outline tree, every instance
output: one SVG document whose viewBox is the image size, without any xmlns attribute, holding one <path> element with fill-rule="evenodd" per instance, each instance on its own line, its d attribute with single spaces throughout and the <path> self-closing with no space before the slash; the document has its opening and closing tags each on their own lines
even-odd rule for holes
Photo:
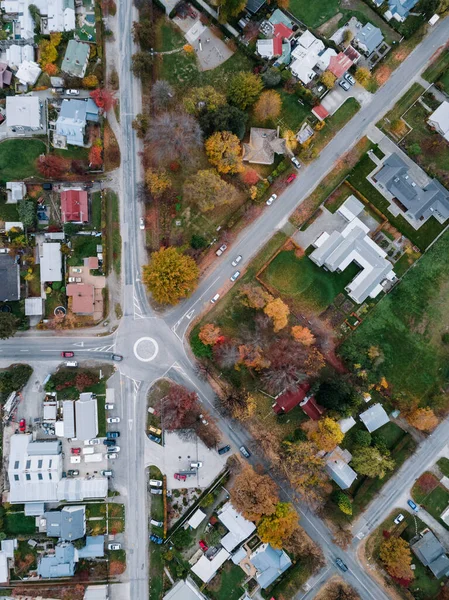
<svg viewBox="0 0 449 600">
<path fill-rule="evenodd" d="M 42 66 L 48 64 L 54 63 L 56 61 L 58 54 L 56 47 L 51 40 L 46 39 L 42 39 L 39 43 L 38 51 L 39 55 L 39 64 Z"/>
<path fill-rule="evenodd" d="M 227 369 L 234 367 L 237 363 L 239 359 L 239 352 L 237 346 L 230 342 L 228 342 L 214 347 L 214 355 L 215 359 L 221 368 Z"/>
<path fill-rule="evenodd" d="M 321 76 L 320 79 L 321 83 L 323 83 L 328 89 L 332 89 L 336 83 L 336 79 L 337 79 L 335 75 L 329 71 L 326 70 Z"/>
<path fill-rule="evenodd" d="M 252 186 L 259 182 L 261 178 L 259 174 L 255 169 L 246 167 L 242 173 L 241 177 L 244 183 L 249 186 Z"/>
<path fill-rule="evenodd" d="M 298 527 L 298 516 L 291 503 L 279 502 L 276 506 L 274 513 L 263 517 L 258 524 L 257 528 L 257 532 L 262 542 L 270 544 L 273 548 L 280 549 L 284 546 L 285 540 L 289 539 Z"/>
<path fill-rule="evenodd" d="M 282 137 L 286 140 L 286 144 L 289 150 L 294 151 L 297 147 L 298 145 L 298 141 L 295 132 L 292 130 L 287 129 L 282 132 Z"/>
<path fill-rule="evenodd" d="M 254 107 L 254 113 L 257 120 L 263 123 L 274 120 L 279 116 L 282 106 L 282 102 L 280 94 L 273 90 L 266 90 L 261 94 Z"/>
<path fill-rule="evenodd" d="M 6 339 L 12 337 L 16 333 L 18 324 L 16 317 L 12 313 L 8 313 L 0 312 L 0 339 Z"/>
<path fill-rule="evenodd" d="M 317 430 L 310 433 L 309 438 L 311 441 L 315 443 L 318 448 L 327 452 L 332 451 L 343 440 L 344 436 L 339 424 L 334 420 L 328 417 L 325 417 L 319 420 Z"/>
<path fill-rule="evenodd" d="M 198 250 L 205 248 L 208 244 L 206 239 L 202 236 L 198 234 L 192 234 L 190 244 L 193 249 Z"/>
<path fill-rule="evenodd" d="M 166 395 L 157 404 L 155 408 L 155 413 L 161 416 L 161 420 L 164 427 L 170 431 L 189 428 L 198 420 L 199 408 L 198 396 L 195 392 L 191 392 L 186 388 L 178 384 L 172 383 Z"/>
<path fill-rule="evenodd" d="M 52 63 L 48 63 L 43 66 L 43 70 L 47 75 L 51 77 L 57 75 L 57 74 L 59 70 L 57 66 L 58 65 L 56 65 Z"/>
<path fill-rule="evenodd" d="M 136 117 L 132 122 L 132 127 L 136 132 L 137 138 L 141 139 L 145 138 L 148 130 L 149 125 L 149 121 L 147 116 L 141 113 L 137 113 Z"/>
<path fill-rule="evenodd" d="M 288 338 L 284 338 L 273 342 L 269 347 L 266 353 L 270 360 L 270 367 L 262 376 L 262 380 L 266 388 L 270 393 L 275 394 L 280 393 L 286 389 L 294 389 L 305 376 L 305 365 L 308 355 L 308 350 L 303 346 Z"/>
<path fill-rule="evenodd" d="M 345 44 L 350 44 L 350 43 L 354 37 L 354 35 L 352 31 L 348 28 L 349 29 L 346 29 L 343 36 L 343 40 Z"/>
<path fill-rule="evenodd" d="M 265 357 L 261 348 L 259 345 L 243 344 L 239 346 L 239 362 L 245 366 L 250 369 L 255 369 L 257 372 L 270 366 L 270 361 Z"/>
<path fill-rule="evenodd" d="M 167 190 L 171 188 L 171 181 L 165 169 L 156 170 L 151 168 L 146 171 L 145 176 L 145 181 L 151 193 L 154 197 L 159 197 L 163 195 Z"/>
<path fill-rule="evenodd" d="M 284 456 L 281 465 L 284 470 L 285 474 L 299 493 L 304 496 L 304 499 L 312 504 L 321 503 L 328 487 L 328 478 L 324 469 L 325 461 L 320 455 L 317 447 L 311 441 L 303 442 L 290 442 L 284 441 Z"/>
<path fill-rule="evenodd" d="M 410 581 L 414 579 L 414 574 L 411 568 L 412 557 L 409 543 L 401 537 L 390 537 L 389 539 L 383 540 L 380 546 L 379 555 L 387 570 L 390 575 L 395 578 Z"/>
<path fill-rule="evenodd" d="M 246 125 L 248 118 L 248 114 L 244 112 L 235 106 L 225 105 L 220 107 L 218 110 L 204 113 L 199 116 L 199 120 L 202 130 L 207 137 L 216 131 L 228 131 L 236 135 L 240 140 L 244 137 L 246 129 Z"/>
<path fill-rule="evenodd" d="M 274 331 L 277 332 L 286 327 L 288 323 L 288 318 L 290 311 L 288 305 L 283 302 L 280 298 L 276 298 L 267 304 L 264 309 L 265 314 L 272 318 L 274 327 Z"/>
<path fill-rule="evenodd" d="M 69 162 L 62 157 L 54 154 L 48 154 L 46 155 L 42 155 L 38 158 L 36 162 L 36 166 L 38 170 L 44 177 L 49 178 L 57 178 L 62 176 L 68 171 L 69 167 Z"/>
<path fill-rule="evenodd" d="M 82 82 L 84 87 L 90 89 L 92 89 L 97 87 L 99 83 L 98 78 L 93 74 L 84 77 Z"/>
<path fill-rule="evenodd" d="M 410 144 L 407 148 L 408 153 L 412 156 L 415 156 L 421 154 L 422 152 L 421 145 L 420 147 L 419 143 L 412 143 L 414 144 Z"/>
<path fill-rule="evenodd" d="M 406 416 L 407 420 L 412 426 L 421 431 L 432 431 L 438 424 L 438 419 L 435 415 L 433 411 L 429 406 L 424 408 L 418 408 Z"/>
<path fill-rule="evenodd" d="M 268 292 L 261 286 L 253 284 L 244 284 L 240 289 L 240 293 L 242 300 L 242 304 L 246 305 L 252 308 L 259 309 L 264 309 L 266 305 L 274 300 L 273 296 Z"/>
<path fill-rule="evenodd" d="M 281 81 L 281 73 L 279 69 L 275 67 L 269 67 L 261 76 L 262 80 L 265 87 L 270 88 L 276 87 Z"/>
<path fill-rule="evenodd" d="M 246 2 L 245 0 L 219 0 L 217 4 L 220 8 L 219 15 L 219 19 L 221 23 L 226 23 L 230 16 L 231 17 L 236 16 L 245 8 Z"/>
<path fill-rule="evenodd" d="M 93 146 L 90 148 L 89 155 L 89 163 L 91 167 L 95 168 L 99 168 L 101 167 L 103 163 L 102 152 L 102 148 L 98 146 Z"/>
<path fill-rule="evenodd" d="M 199 339 L 206 345 L 212 346 L 216 344 L 221 335 L 220 328 L 210 323 L 202 326 L 199 333 Z"/>
<path fill-rule="evenodd" d="M 224 181 L 219 175 L 215 169 L 201 170 L 187 178 L 183 186 L 184 196 L 187 201 L 197 204 L 201 211 L 206 212 L 213 209 L 216 206 L 220 206 L 232 203 L 237 199 L 237 191 L 234 186 Z"/>
<path fill-rule="evenodd" d="M 354 450 L 352 461 L 352 465 L 355 471 L 363 475 L 373 478 L 377 477 L 381 479 L 385 476 L 386 471 L 394 469 L 395 461 L 389 456 L 381 453 L 377 447 L 359 447 Z"/>
<path fill-rule="evenodd" d="M 28 7 L 29 12 L 36 26 L 40 27 L 41 17 L 40 9 L 34 4 L 30 4 Z"/>
<path fill-rule="evenodd" d="M 291 330 L 292 337 L 298 342 L 306 346 L 310 346 L 314 344 L 316 340 L 314 335 L 312 333 L 307 327 L 299 326 L 293 326 Z"/>
<path fill-rule="evenodd" d="M 132 69 L 134 76 L 142 78 L 146 76 L 151 75 L 153 67 L 153 59 L 151 55 L 147 52 L 140 51 L 132 55 Z"/>
<path fill-rule="evenodd" d="M 320 594 L 320 600 L 361 600 L 360 597 L 356 591 L 344 581 L 337 579 L 328 582 Z"/>
<path fill-rule="evenodd" d="M 143 281 L 157 302 L 164 304 L 176 304 L 180 299 L 188 297 L 196 286 L 198 280 L 199 272 L 197 265 L 193 259 L 185 255 L 176 248 L 172 247 L 162 248 L 158 251 L 151 254 L 150 264 L 143 267 Z"/>
<path fill-rule="evenodd" d="M 263 83 L 260 76 L 247 72 L 242 71 L 233 76 L 230 82 L 228 95 L 231 102 L 243 110 L 254 104 L 260 95 L 263 88 Z"/>
<path fill-rule="evenodd" d="M 357 81 L 363 86 L 364 86 L 370 81 L 371 77 L 371 73 L 368 68 L 364 67 L 358 67 L 356 71 L 354 76 Z"/>
<path fill-rule="evenodd" d="M 206 111 L 208 112 L 215 111 L 226 104 L 226 96 L 222 93 L 218 91 L 215 87 L 208 85 L 208 86 L 192 88 L 188 94 L 183 100 L 184 107 L 187 113 L 192 114 L 199 114 Z"/>
<path fill-rule="evenodd" d="M 158 163 L 165 163 L 171 161 L 192 161 L 196 150 L 200 148 L 202 144 L 202 134 L 198 123 L 194 117 L 181 112 L 165 112 L 159 114 L 151 120 L 147 136 L 150 148 L 150 156 Z"/>
<path fill-rule="evenodd" d="M 240 142 L 237 136 L 227 131 L 217 132 L 207 139 L 205 143 L 205 149 L 210 163 L 217 168 L 218 173 L 229 174 L 234 174 L 243 171 L 242 158 L 242 151 Z"/>
<path fill-rule="evenodd" d="M 170 106 L 175 96 L 174 88 L 167 81 L 163 80 L 156 80 L 153 84 L 151 88 L 150 97 L 153 107 L 155 111 L 167 110 Z"/>
<path fill-rule="evenodd" d="M 141 11 L 140 19 L 139 22 L 133 22 L 132 31 L 133 39 L 136 44 L 139 45 L 142 50 L 150 51 L 155 41 L 154 28 L 152 19 L 148 18 L 145 11 Z"/>
<path fill-rule="evenodd" d="M 112 91 L 111 91 L 106 88 L 98 88 L 90 92 L 90 96 L 94 101 L 97 106 L 107 112 L 113 108 L 117 102 Z"/>
<path fill-rule="evenodd" d="M 36 221 L 36 206 L 34 201 L 28 200 L 23 199 L 17 203 L 17 208 L 20 220 L 25 228 L 30 228 L 34 226 Z"/>
<path fill-rule="evenodd" d="M 338 378 L 333 379 L 329 378 L 321 382 L 315 396 L 318 403 L 326 408 L 336 411 L 343 415 L 347 414 L 351 414 L 354 408 L 357 404 L 357 400 L 355 390 L 349 382 L 339 376 Z"/>
<path fill-rule="evenodd" d="M 234 508 L 250 521 L 259 521 L 263 516 L 275 514 L 276 506 L 279 501 L 277 487 L 273 480 L 269 476 L 257 474 L 250 465 L 245 465 L 242 470 L 236 478 L 230 492 L 231 500 Z"/>
<path fill-rule="evenodd" d="M 339 508 L 343 513 L 348 515 L 352 515 L 352 504 L 350 499 L 347 495 L 340 491 L 338 491 L 337 494 L 336 503 Z"/>
<path fill-rule="evenodd" d="M 354 433 L 353 437 L 355 445 L 367 447 L 371 445 L 372 439 L 372 438 L 371 434 L 367 431 L 361 430 L 359 430 Z"/>
</svg>

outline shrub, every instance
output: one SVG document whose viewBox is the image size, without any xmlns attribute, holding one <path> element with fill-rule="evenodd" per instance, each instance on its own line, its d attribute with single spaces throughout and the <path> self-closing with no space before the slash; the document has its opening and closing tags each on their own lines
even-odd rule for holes
<svg viewBox="0 0 449 600">
<path fill-rule="evenodd" d="M 211 346 L 205 345 L 200 339 L 198 334 L 196 334 L 191 337 L 190 343 L 191 341 L 191 347 L 194 354 L 197 358 L 207 358 L 212 359 L 212 350 Z"/>
</svg>

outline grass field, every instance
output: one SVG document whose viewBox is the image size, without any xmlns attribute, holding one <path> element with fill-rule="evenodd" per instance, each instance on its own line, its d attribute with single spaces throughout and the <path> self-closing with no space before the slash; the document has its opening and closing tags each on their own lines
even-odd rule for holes
<svg viewBox="0 0 449 600">
<path fill-rule="evenodd" d="M 4 183 L 8 181 L 14 181 L 23 180 L 33 176 L 38 176 L 39 174 L 36 168 L 35 163 L 39 155 L 46 152 L 46 146 L 41 140 L 33 139 L 10 139 L 0 143 L 0 183 Z"/>
<path fill-rule="evenodd" d="M 101 230 L 101 192 L 94 192 L 91 196 L 91 219 L 92 227 L 97 230 Z"/>
<path fill-rule="evenodd" d="M 171 51 L 178 48 L 182 48 L 186 41 L 182 33 L 178 27 L 167 20 L 166 16 L 162 16 L 158 21 L 155 28 L 155 50 L 161 52 Z"/>
<path fill-rule="evenodd" d="M 68 266 L 83 266 L 83 259 L 89 257 L 97 255 L 96 246 L 101 243 L 101 239 L 102 238 L 88 235 L 76 235 L 71 238 L 73 254 L 67 259 Z"/>
<path fill-rule="evenodd" d="M 228 561 L 219 573 L 208 585 L 208 594 L 212 600 L 239 600 L 243 594 L 245 592 L 241 586 L 246 577 L 245 573 L 239 565 L 235 565 Z"/>
<path fill-rule="evenodd" d="M 6 204 L 6 196 L 0 198 L 0 220 L 5 221 L 20 221 L 19 216 L 16 204 Z"/>
<path fill-rule="evenodd" d="M 301 587 L 310 577 L 314 571 L 314 567 L 310 560 L 305 559 L 300 559 L 286 571 L 284 575 L 270 590 L 270 597 L 278 598 L 284 600 L 290 600 L 296 598 Z"/>
<path fill-rule="evenodd" d="M 449 530 L 449 526 L 440 518 L 441 513 L 449 506 L 449 491 L 443 486 L 438 484 L 438 480 L 435 478 L 436 487 L 429 492 L 424 492 L 420 489 L 418 481 L 412 488 L 411 495 L 415 502 L 420 505 L 430 514 L 443 526 Z"/>
<path fill-rule="evenodd" d="M 432 62 L 430 66 L 426 69 L 422 75 L 424 79 L 430 83 L 432 83 L 441 79 L 441 77 L 449 71 L 449 52 L 446 48 L 439 56 L 436 60 Z"/>
<path fill-rule="evenodd" d="M 118 275 L 121 273 L 121 239 L 120 230 L 119 207 L 119 202 L 118 195 L 111 190 L 107 190 L 105 196 L 106 231 L 106 243 L 108 260 L 107 261 L 108 269 L 109 271 L 112 267 Z"/>
<path fill-rule="evenodd" d="M 311 3 L 306 0 L 291 0 L 289 8 L 292 14 L 308 26 L 312 28 L 316 28 L 338 13 L 340 6 L 340 0 L 321 0 L 318 2 Z"/>
<path fill-rule="evenodd" d="M 391 131 L 390 127 L 391 123 L 400 118 L 404 113 L 422 94 L 425 90 L 420 84 L 414 83 L 398 101 L 390 111 L 384 116 L 382 120 L 377 123 L 376 125 L 391 135 Z"/>
<path fill-rule="evenodd" d="M 36 532 L 36 526 L 34 517 L 29 517 L 25 516 L 23 512 L 13 512 L 5 514 L 4 520 L 5 518 L 5 532 L 11 536 L 33 534 Z"/>
<path fill-rule="evenodd" d="M 307 105 L 303 105 L 298 102 L 298 97 L 294 94 L 289 94 L 282 89 L 278 89 L 282 99 L 282 109 L 280 118 L 284 121 L 287 128 L 294 130 L 295 132 L 299 130 L 306 117 L 310 115 L 310 109 Z"/>
</svg>

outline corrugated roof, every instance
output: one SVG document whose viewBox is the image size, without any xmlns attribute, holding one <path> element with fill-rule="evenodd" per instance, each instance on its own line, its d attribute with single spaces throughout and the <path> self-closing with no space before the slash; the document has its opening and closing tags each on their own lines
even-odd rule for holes
<svg viewBox="0 0 449 600">
<path fill-rule="evenodd" d="M 75 416 L 74 401 L 70 400 L 63 400 L 63 409 L 64 431 L 64 437 L 69 438 L 75 438 Z"/>
<path fill-rule="evenodd" d="M 381 404 L 377 403 L 364 412 L 360 414 L 360 418 L 370 433 L 376 430 L 390 421 L 388 415 Z"/>
<path fill-rule="evenodd" d="M 93 398 L 91 393 L 81 393 L 79 399 L 75 403 L 76 438 L 80 440 L 88 440 L 96 437 L 98 430 L 97 400 Z"/>
<path fill-rule="evenodd" d="M 57 242 L 44 242 L 41 247 L 42 249 L 42 254 L 40 257 L 40 274 L 41 282 L 57 282 L 62 280 L 62 265 L 61 244 Z"/>
<path fill-rule="evenodd" d="M 20 273 L 19 266 L 16 262 L 14 257 L 8 253 L 0 254 L 0 279 L 1 283 L 0 290 L 0 301 L 16 301 L 20 299 Z"/>
</svg>

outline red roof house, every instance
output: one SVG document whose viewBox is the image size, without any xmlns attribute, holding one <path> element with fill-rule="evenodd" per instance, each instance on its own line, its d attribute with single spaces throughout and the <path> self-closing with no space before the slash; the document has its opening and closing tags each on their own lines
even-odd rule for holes
<svg viewBox="0 0 449 600">
<path fill-rule="evenodd" d="M 305 399 L 310 388 L 310 384 L 304 381 L 297 389 L 289 390 L 283 393 L 276 398 L 276 403 L 272 407 L 276 414 L 283 414 L 287 413 L 292 410 L 295 406 L 299 405 Z"/>
<path fill-rule="evenodd" d="M 274 37 L 277 38 L 285 39 L 289 39 L 293 33 L 293 30 L 292 30 L 284 24 L 282 23 L 277 23 L 274 27 Z"/>
<path fill-rule="evenodd" d="M 305 414 L 312 420 L 319 420 L 325 409 L 316 402 L 314 396 L 309 396 L 304 399 L 300 404 L 300 406 Z"/>
<path fill-rule="evenodd" d="M 87 192 L 79 189 L 72 189 L 68 190 L 61 191 L 61 210 L 63 222 L 76 222 L 80 223 L 84 222 L 88 222 L 88 201 Z"/>
<path fill-rule="evenodd" d="M 94 287 L 92 284 L 76 283 L 71 283 L 67 285 L 66 292 L 67 296 L 72 297 L 72 312 L 76 314 L 86 315 L 90 315 L 94 313 Z"/>
<path fill-rule="evenodd" d="M 332 56 L 329 63 L 328 70 L 338 78 L 342 77 L 348 70 L 352 66 L 353 62 L 347 55 L 341 52 L 336 56 Z"/>
<path fill-rule="evenodd" d="M 329 116 L 329 112 L 326 110 L 324 106 L 320 104 L 321 105 L 316 106 L 312 109 L 312 113 L 321 121 L 322 121 Z"/>
</svg>

